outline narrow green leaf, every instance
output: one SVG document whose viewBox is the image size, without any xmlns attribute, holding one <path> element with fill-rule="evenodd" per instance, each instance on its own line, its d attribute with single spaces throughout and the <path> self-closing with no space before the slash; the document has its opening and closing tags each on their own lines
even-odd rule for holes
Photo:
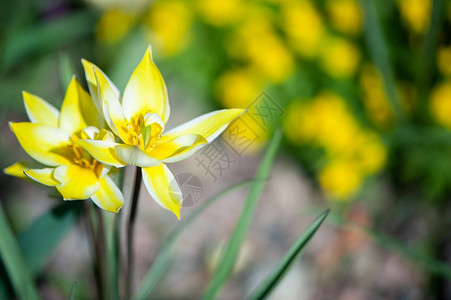
<svg viewBox="0 0 451 300">
<path fill-rule="evenodd" d="M 227 244 L 221 255 L 217 268 L 213 275 L 213 278 L 209 284 L 204 294 L 204 299 L 214 299 L 221 288 L 225 284 L 233 270 L 240 248 L 249 227 L 259 199 L 266 182 L 260 179 L 268 177 L 275 157 L 280 144 L 282 133 L 279 129 L 274 134 L 262 161 L 254 177 L 257 181 L 254 182 L 251 187 L 241 215 Z"/>
<path fill-rule="evenodd" d="M 76 284 L 77 286 L 77 281 L 74 281 L 73 285 L 72 285 L 69 297 L 69 300 L 73 300 L 74 299 Z"/>
<path fill-rule="evenodd" d="M 443 261 L 438 260 L 433 257 L 418 250 L 402 241 L 388 234 L 382 232 L 374 228 L 369 227 L 365 227 L 359 224 L 345 220 L 343 216 L 331 213 L 327 221 L 329 224 L 346 229 L 351 226 L 365 232 L 377 243 L 381 246 L 397 253 L 408 259 L 413 263 L 416 264 L 428 272 L 451 279 L 451 265 Z M 312 213 L 316 213 L 319 211 L 315 208 L 311 208 Z"/>
<path fill-rule="evenodd" d="M 301 255 L 303 251 L 316 232 L 322 224 L 329 213 L 330 210 L 328 209 L 318 216 L 312 224 L 306 229 L 292 246 L 284 257 L 279 265 L 274 272 L 270 274 L 267 278 L 257 289 L 250 297 L 249 299 L 254 300 L 259 299 L 263 299 L 269 296 L 272 291 L 274 290 L 297 260 Z"/>
<path fill-rule="evenodd" d="M 430 86 L 435 63 L 436 56 L 435 56 L 439 34 L 443 27 L 443 22 L 446 11 L 444 8 L 445 4 L 445 0 L 434 0 L 432 6 L 428 31 L 424 38 L 423 48 L 420 57 L 418 57 L 420 62 L 417 74 L 416 83 L 418 94 L 419 105 L 417 106 L 418 114 L 422 114 L 422 117 L 426 117 L 428 111 L 427 100 L 428 93 Z"/>
<path fill-rule="evenodd" d="M 59 58 L 59 71 L 62 89 L 63 91 L 67 91 L 66 90 L 69 85 L 72 78 L 75 74 L 75 72 L 69 56 L 67 52 L 62 52 L 60 53 Z"/>
<path fill-rule="evenodd" d="M 21 254 L 19 247 L 7 220 L 1 204 L 0 205 L 0 254 L 4 265 L 12 284 L 17 297 L 26 300 L 31 299 L 31 300 L 40 298 L 38 292 L 32 279 L 30 271 L 27 267 L 24 259 Z"/>
<path fill-rule="evenodd" d="M 445 262 L 437 260 L 430 256 L 424 254 L 415 249 L 399 240 L 389 235 L 380 232 L 374 229 L 366 228 L 367 233 L 376 241 L 382 246 L 395 252 L 398 253 L 407 258 L 429 272 L 447 278 L 451 279 L 451 265 Z"/>
<path fill-rule="evenodd" d="M 385 88 L 390 105 L 398 122 L 402 123 L 406 120 L 400 103 L 400 98 L 396 86 L 395 78 L 392 65 L 388 46 L 384 36 L 378 14 L 378 10 L 376 4 L 377 1 L 371 0 L 359 0 L 365 20 L 365 36 L 366 42 L 374 63 L 382 75 Z"/>
<path fill-rule="evenodd" d="M 18 236 L 18 244 L 23 256 L 25 262 L 32 274 L 36 274 L 42 267 L 46 260 L 61 240 L 66 234 L 75 224 L 81 208 L 81 203 L 73 202 L 63 202 L 41 216 Z"/>
<path fill-rule="evenodd" d="M 120 214 L 113 214 L 109 212 L 102 211 L 104 223 L 106 244 L 106 264 L 107 272 L 106 270 L 107 281 L 106 285 L 108 290 L 108 299 L 115 300 L 120 300 L 119 283 L 119 250 L 120 248 L 118 232 L 119 234 Z"/>
<path fill-rule="evenodd" d="M 198 216 L 202 214 L 208 207 L 227 194 L 237 189 L 250 184 L 255 181 L 250 180 L 238 183 L 224 189 L 208 199 L 193 212 L 178 226 L 172 232 L 166 240 L 166 241 L 159 253 L 159 254 L 146 274 L 138 288 L 137 292 L 133 297 L 134 300 L 140 300 L 149 299 L 151 293 L 163 275 L 169 265 L 171 256 L 171 251 L 177 239 L 190 224 L 196 220 Z"/>
<path fill-rule="evenodd" d="M 89 11 L 83 11 L 66 15 L 60 18 L 49 20 L 41 24 L 32 26 L 21 30 L 17 30 L 7 33 L 7 37 L 5 41 L 2 63 L 4 70 L 9 69 L 25 59 L 26 58 L 44 53 L 50 51 L 58 49 L 75 41 L 79 38 L 86 36 L 92 33 L 94 26 L 95 18 L 93 13 Z"/>
</svg>

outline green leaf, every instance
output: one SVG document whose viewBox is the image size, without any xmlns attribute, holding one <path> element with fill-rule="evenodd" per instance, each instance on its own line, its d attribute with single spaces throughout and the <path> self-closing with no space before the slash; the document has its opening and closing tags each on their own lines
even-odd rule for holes
<svg viewBox="0 0 451 300">
<path fill-rule="evenodd" d="M 32 274 L 36 274 L 40 270 L 47 259 L 61 240 L 74 225 L 76 223 L 81 207 L 81 203 L 73 202 L 65 202 L 58 205 L 49 211 L 43 214 L 18 236 L 18 244 L 23 255 L 25 262 Z"/>
<path fill-rule="evenodd" d="M 67 91 L 66 90 L 69 85 L 72 78 L 75 74 L 75 72 L 69 56 L 67 52 L 64 52 L 64 51 L 60 53 L 59 58 L 59 70 L 62 89 L 63 91 Z"/>
<path fill-rule="evenodd" d="M 91 34 L 93 30 L 95 20 L 93 14 L 89 11 L 81 11 L 83 12 L 72 13 L 56 19 L 49 20 L 44 23 L 7 33 L 7 37 L 5 41 L 2 63 L 5 70 L 15 66 L 25 58 L 41 54 L 50 51 L 58 49 L 73 42 L 82 37 Z"/>
<path fill-rule="evenodd" d="M 15 239 L 2 207 L 0 203 L 0 255 L 17 297 L 21 299 L 39 299 L 39 295 L 31 276 L 31 272 L 27 267 L 16 240 Z"/>
<path fill-rule="evenodd" d="M 248 181 L 244 181 L 233 185 L 222 190 L 207 200 L 192 213 L 178 226 L 172 232 L 166 240 L 166 241 L 159 253 L 159 254 L 148 271 L 140 284 L 136 293 L 133 297 L 134 300 L 148 299 L 151 293 L 169 266 L 171 251 L 177 239 L 190 224 L 196 220 L 198 216 L 204 212 L 208 207 L 224 196 L 232 191 L 247 185 L 255 181 L 250 180 Z"/>
<path fill-rule="evenodd" d="M 424 38 L 423 47 L 421 54 L 418 58 L 420 63 L 416 77 L 416 84 L 418 95 L 419 105 L 417 105 L 417 113 L 423 114 L 422 118 L 426 117 L 428 110 L 428 92 L 431 86 L 436 56 L 435 55 L 440 33 L 444 29 L 443 23 L 446 12 L 444 0 L 433 0 L 430 18 L 430 23 L 428 31 Z"/>
<path fill-rule="evenodd" d="M 267 278 L 257 289 L 250 297 L 249 299 L 263 299 L 269 296 L 272 291 L 274 290 L 297 260 L 301 255 L 303 251 L 316 232 L 322 224 L 329 213 L 330 210 L 328 209 L 318 216 L 315 220 L 301 235 L 289 250 L 273 273 L 268 276 Z"/>
<path fill-rule="evenodd" d="M 376 4 L 377 1 L 369 0 L 359 0 L 364 17 L 365 23 L 365 37 L 368 49 L 372 57 L 373 62 L 380 72 L 381 72 L 388 100 L 391 107 L 398 122 L 402 123 L 406 120 L 400 103 L 400 97 L 396 87 L 395 77 L 390 57 L 389 49 L 382 30 L 382 26 L 378 14 L 378 10 Z"/>
<path fill-rule="evenodd" d="M 218 266 L 213 275 L 213 278 L 209 284 L 204 294 L 204 299 L 214 299 L 221 288 L 225 284 L 233 270 L 240 248 L 249 227 L 259 199 L 266 182 L 260 179 L 267 178 L 271 169 L 273 162 L 281 141 L 282 132 L 278 129 L 273 136 L 263 159 L 254 177 L 255 180 L 251 187 L 241 215 L 227 244 L 221 255 Z"/>
<path fill-rule="evenodd" d="M 74 299 L 76 284 L 77 286 L 77 281 L 74 281 L 73 285 L 72 285 L 69 297 L 69 300 L 73 300 Z"/>
</svg>

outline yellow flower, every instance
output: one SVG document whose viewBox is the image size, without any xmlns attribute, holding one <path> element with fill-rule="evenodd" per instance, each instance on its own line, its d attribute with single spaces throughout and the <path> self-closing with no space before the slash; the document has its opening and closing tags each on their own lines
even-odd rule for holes
<svg viewBox="0 0 451 300">
<path fill-rule="evenodd" d="M 401 16 L 404 22 L 414 33 L 419 34 L 425 31 L 429 25 L 430 12 L 432 7 L 431 0 L 398 0 L 397 3 L 398 4 Z"/>
<path fill-rule="evenodd" d="M 83 64 L 89 88 L 97 107 L 114 133 L 121 139 L 121 143 L 106 141 L 78 140 L 77 144 L 81 146 L 99 161 L 114 165 L 119 164 L 135 165 L 142 168 L 143 179 L 146 187 L 153 199 L 163 207 L 171 211 L 179 218 L 182 201 L 181 190 L 166 164 L 179 161 L 188 158 L 199 149 L 212 141 L 224 131 L 230 122 L 245 111 L 244 109 L 232 109 L 215 111 L 199 117 L 165 132 L 165 125 L 169 117 L 170 111 L 166 86 L 162 76 L 152 60 L 150 45 L 143 58 L 133 73 L 122 96 L 110 79 L 95 65 L 83 59 Z"/>
<path fill-rule="evenodd" d="M 357 192 L 362 182 L 363 176 L 357 167 L 351 162 L 344 160 L 334 160 L 322 169 L 319 174 L 319 181 L 327 196 L 337 200 L 346 201 Z"/>
<path fill-rule="evenodd" d="M 215 26 L 223 26 L 228 25 L 234 22 L 240 18 L 243 13 L 243 9 L 244 3 L 240 0 L 229 0 L 225 1 L 221 0 L 198 0 L 196 4 L 199 12 L 206 22 Z"/>
<path fill-rule="evenodd" d="M 116 9 L 112 9 L 105 12 L 99 20 L 96 26 L 96 36 L 99 41 L 106 43 L 115 43 L 123 39 L 135 22 L 136 20 L 136 15 L 122 10 Z"/>
<path fill-rule="evenodd" d="M 185 2 L 176 0 L 172 0 L 170 1 L 158 1 L 152 4 L 145 19 L 145 23 L 149 30 L 148 32 L 149 40 L 155 43 L 164 55 L 171 56 L 179 53 L 185 49 L 190 40 L 190 29 L 192 22 L 192 12 Z"/>
<path fill-rule="evenodd" d="M 246 21 L 242 24 L 238 30 L 232 32 L 227 43 L 228 50 L 234 56 L 241 60 L 246 62 L 251 70 L 258 74 L 264 79 L 275 83 L 279 83 L 291 75 L 293 71 L 294 61 L 293 56 L 280 37 L 276 33 L 267 15 L 261 11 L 254 11 L 248 17 Z"/>
<path fill-rule="evenodd" d="M 438 67 L 441 73 L 446 76 L 451 76 L 451 46 L 445 47 L 443 46 L 438 49 L 437 57 L 437 61 Z"/>
<path fill-rule="evenodd" d="M 371 65 L 364 65 L 360 78 L 360 84 L 362 92 L 362 98 L 366 112 L 374 123 L 381 128 L 389 128 L 393 123 L 393 113 L 387 99 L 382 78 L 375 68 Z"/>
<path fill-rule="evenodd" d="M 431 94 L 431 98 L 429 108 L 430 112 L 437 123 L 441 125 L 446 128 L 451 129 L 451 81 L 446 81 L 434 87 Z"/>
<path fill-rule="evenodd" d="M 282 26 L 289 38 L 292 47 L 298 51 L 300 55 L 309 58 L 315 57 L 318 52 L 320 44 L 325 33 L 324 25 L 320 14 L 315 7 L 310 1 L 302 0 L 298 1 L 288 1 L 282 4 L 282 18 L 283 22 Z"/>
<path fill-rule="evenodd" d="M 360 9 L 358 4 L 356 0 L 328 0 L 326 3 L 326 8 L 330 17 L 332 25 L 340 31 L 344 33 L 350 34 L 354 35 L 360 33 L 362 29 L 362 18 Z"/>
<path fill-rule="evenodd" d="M 362 132 L 356 137 L 354 158 L 355 161 L 362 173 L 366 175 L 374 174 L 381 170 L 384 166 L 386 162 L 387 158 L 387 150 L 380 140 L 378 136 L 374 133 L 368 132 Z"/>
<path fill-rule="evenodd" d="M 99 207 L 109 211 L 116 212 L 122 207 L 124 200 L 120 191 L 108 175 L 110 168 L 92 157 L 75 143 L 80 139 L 108 142 L 114 141 L 114 136 L 105 130 L 99 131 L 95 126 L 103 123 L 99 118 L 90 96 L 80 85 L 74 77 L 69 86 L 61 108 L 61 112 L 44 100 L 38 97 L 25 92 L 23 94 L 26 111 L 31 122 L 10 123 L 10 127 L 23 148 L 31 157 L 45 167 L 38 169 L 23 163 L 17 163 L 5 169 L 5 173 L 21 177 L 20 170 L 29 178 L 42 184 L 55 187 L 62 195 L 65 200 L 86 199 L 90 197 Z"/>
<path fill-rule="evenodd" d="M 352 43 L 342 38 L 330 38 L 324 46 L 321 53 L 321 60 L 323 69 L 330 75 L 337 78 L 350 77 L 354 75 L 356 71 L 360 61 L 360 53 L 358 48 Z"/>
<path fill-rule="evenodd" d="M 251 103 L 259 94 L 262 90 L 263 86 L 259 81 L 255 74 L 246 70 L 230 70 L 220 76 L 216 85 L 216 94 L 222 105 L 227 108 L 235 107 L 242 108 L 248 107 Z"/>
<path fill-rule="evenodd" d="M 385 165 L 387 157 L 387 150 L 376 133 L 363 129 L 347 108 L 343 99 L 331 92 L 323 92 L 308 103 L 296 101 L 289 105 L 284 120 L 284 128 L 288 138 L 298 144 L 311 143 L 321 147 L 325 150 L 327 158 L 331 160 L 318 174 L 320 183 L 329 197 L 339 200 L 346 200 L 357 191 L 365 177 L 376 173 Z"/>
</svg>

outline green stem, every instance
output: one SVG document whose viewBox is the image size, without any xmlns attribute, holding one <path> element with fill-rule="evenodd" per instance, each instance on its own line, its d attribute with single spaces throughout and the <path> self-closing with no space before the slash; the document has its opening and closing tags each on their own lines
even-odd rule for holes
<svg viewBox="0 0 451 300">
<path fill-rule="evenodd" d="M 101 254 L 97 240 L 95 232 L 95 228 L 91 213 L 90 207 L 90 203 L 86 200 L 84 205 L 87 229 L 91 240 L 91 246 L 94 253 L 93 266 L 94 264 L 94 274 L 98 295 L 98 299 L 105 299 L 103 291 L 104 291 L 103 286 L 104 281 L 102 275 L 102 269 L 100 261 Z"/>
<path fill-rule="evenodd" d="M 124 295 L 125 299 L 130 299 L 132 286 L 133 282 L 133 246 L 133 234 L 135 223 L 137 210 L 138 200 L 142 179 L 142 175 L 141 168 L 136 167 L 135 179 L 134 188 L 132 196 L 131 207 L 130 213 L 127 225 L 127 240 L 126 244 L 127 248 L 126 275 L 125 282 L 125 291 Z"/>
</svg>

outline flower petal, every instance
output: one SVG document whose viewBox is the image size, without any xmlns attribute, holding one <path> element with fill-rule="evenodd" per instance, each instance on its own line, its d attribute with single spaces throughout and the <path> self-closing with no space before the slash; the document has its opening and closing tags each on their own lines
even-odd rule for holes
<svg viewBox="0 0 451 300">
<path fill-rule="evenodd" d="M 140 115 L 143 116 L 149 112 L 158 114 L 162 119 L 165 124 L 169 118 L 170 110 L 166 86 L 163 78 L 160 72 L 152 60 L 151 48 L 150 44 L 143 58 L 138 66 L 133 73 L 126 87 L 124 92 L 122 104 L 125 116 L 130 121 L 132 117 Z"/>
<path fill-rule="evenodd" d="M 231 121 L 246 111 L 245 109 L 224 109 L 205 114 L 194 119 L 190 121 L 178 126 L 170 130 L 165 134 L 163 136 L 161 140 L 164 142 L 171 140 L 178 136 L 190 134 L 195 134 L 200 135 L 206 139 L 209 143 L 212 141 L 223 132 Z"/>
<path fill-rule="evenodd" d="M 126 165 L 126 163 L 122 162 L 117 155 L 115 151 L 114 147 L 119 144 L 113 141 L 91 140 L 79 140 L 75 141 L 75 144 L 79 145 L 97 160 L 103 163 L 108 165 L 112 165 L 118 167 L 122 167 Z"/>
<path fill-rule="evenodd" d="M 180 161 L 188 158 L 195 153 L 195 152 L 208 143 L 206 139 L 200 135 L 190 134 L 186 135 L 179 136 L 169 141 L 162 143 L 157 143 L 157 146 L 150 151 L 150 154 L 165 163 L 171 163 Z"/>
<path fill-rule="evenodd" d="M 121 144 L 119 144 L 114 147 L 116 153 L 120 160 L 124 162 L 129 165 L 133 165 L 141 167 L 151 167 L 160 165 L 161 161 L 141 149 L 137 146 Z"/>
<path fill-rule="evenodd" d="M 112 131 L 118 136 L 125 142 L 127 140 L 128 134 L 125 128 L 128 122 L 125 118 L 120 101 L 120 95 L 116 91 L 114 85 L 112 86 L 109 80 L 100 69 L 94 67 L 94 74 L 96 81 L 97 91 L 97 95 L 99 102 L 100 110 L 103 114 L 103 116 Z"/>
<path fill-rule="evenodd" d="M 90 197 L 96 205 L 105 210 L 117 213 L 123 205 L 124 201 L 124 198 L 120 190 L 109 176 L 104 176 L 100 181 L 100 188 L 95 194 Z"/>
<path fill-rule="evenodd" d="M 70 163 L 70 154 L 67 146 L 69 142 L 70 134 L 57 128 L 42 124 L 26 122 L 20 123 L 10 123 L 11 130 L 13 131 L 22 147 L 32 158 L 45 165 L 52 166 L 56 166 Z"/>
<path fill-rule="evenodd" d="M 171 211 L 175 214 L 178 219 L 180 219 L 180 210 L 182 206 L 183 199 L 181 190 L 176 180 L 171 172 L 165 164 L 160 165 L 155 167 L 143 168 L 142 169 L 143 180 L 148 191 L 154 200 L 161 206 Z"/>
<path fill-rule="evenodd" d="M 58 125 L 59 111 L 53 106 L 46 101 L 39 97 L 23 91 L 23 96 L 25 109 L 29 118 L 31 122 L 36 123 L 41 123 L 52 126 L 57 127 Z"/>
<path fill-rule="evenodd" d="M 90 93 L 99 112 L 103 113 L 103 108 L 101 104 L 103 101 L 99 95 L 98 78 L 102 77 L 106 81 L 108 85 L 108 89 L 112 96 L 119 100 L 120 96 L 120 92 L 114 84 L 97 66 L 90 62 L 82 58 L 82 64 L 85 72 L 85 76 L 88 83 L 88 86 Z M 106 87 L 102 89 L 106 91 Z M 97 75 L 97 80 L 96 78 Z"/>
<path fill-rule="evenodd" d="M 61 194 L 65 200 L 71 200 L 86 199 L 90 197 L 97 192 L 100 188 L 100 183 L 94 171 L 90 169 L 86 168 L 73 164 L 70 165 L 60 166 L 54 170 L 54 178 L 60 182 L 56 187 Z"/>
<path fill-rule="evenodd" d="M 82 87 L 76 78 L 73 77 L 66 92 L 65 98 L 64 98 L 59 119 L 59 127 L 64 130 L 72 134 L 81 130 L 90 125 L 97 126 L 101 125 L 100 122 L 98 113 L 90 96 Z"/>
<path fill-rule="evenodd" d="M 12 176 L 18 177 L 22 179 L 29 180 L 29 179 L 24 173 L 24 171 L 30 170 L 30 169 L 42 167 L 43 166 L 38 163 L 33 161 L 21 161 L 23 162 L 18 162 L 8 167 L 3 170 L 5 174 Z"/>
<path fill-rule="evenodd" d="M 55 186 L 61 183 L 55 179 L 53 175 L 55 168 L 44 168 L 42 169 L 31 169 L 27 171 L 24 171 L 25 175 L 31 179 L 42 184 L 49 186 Z"/>
</svg>

